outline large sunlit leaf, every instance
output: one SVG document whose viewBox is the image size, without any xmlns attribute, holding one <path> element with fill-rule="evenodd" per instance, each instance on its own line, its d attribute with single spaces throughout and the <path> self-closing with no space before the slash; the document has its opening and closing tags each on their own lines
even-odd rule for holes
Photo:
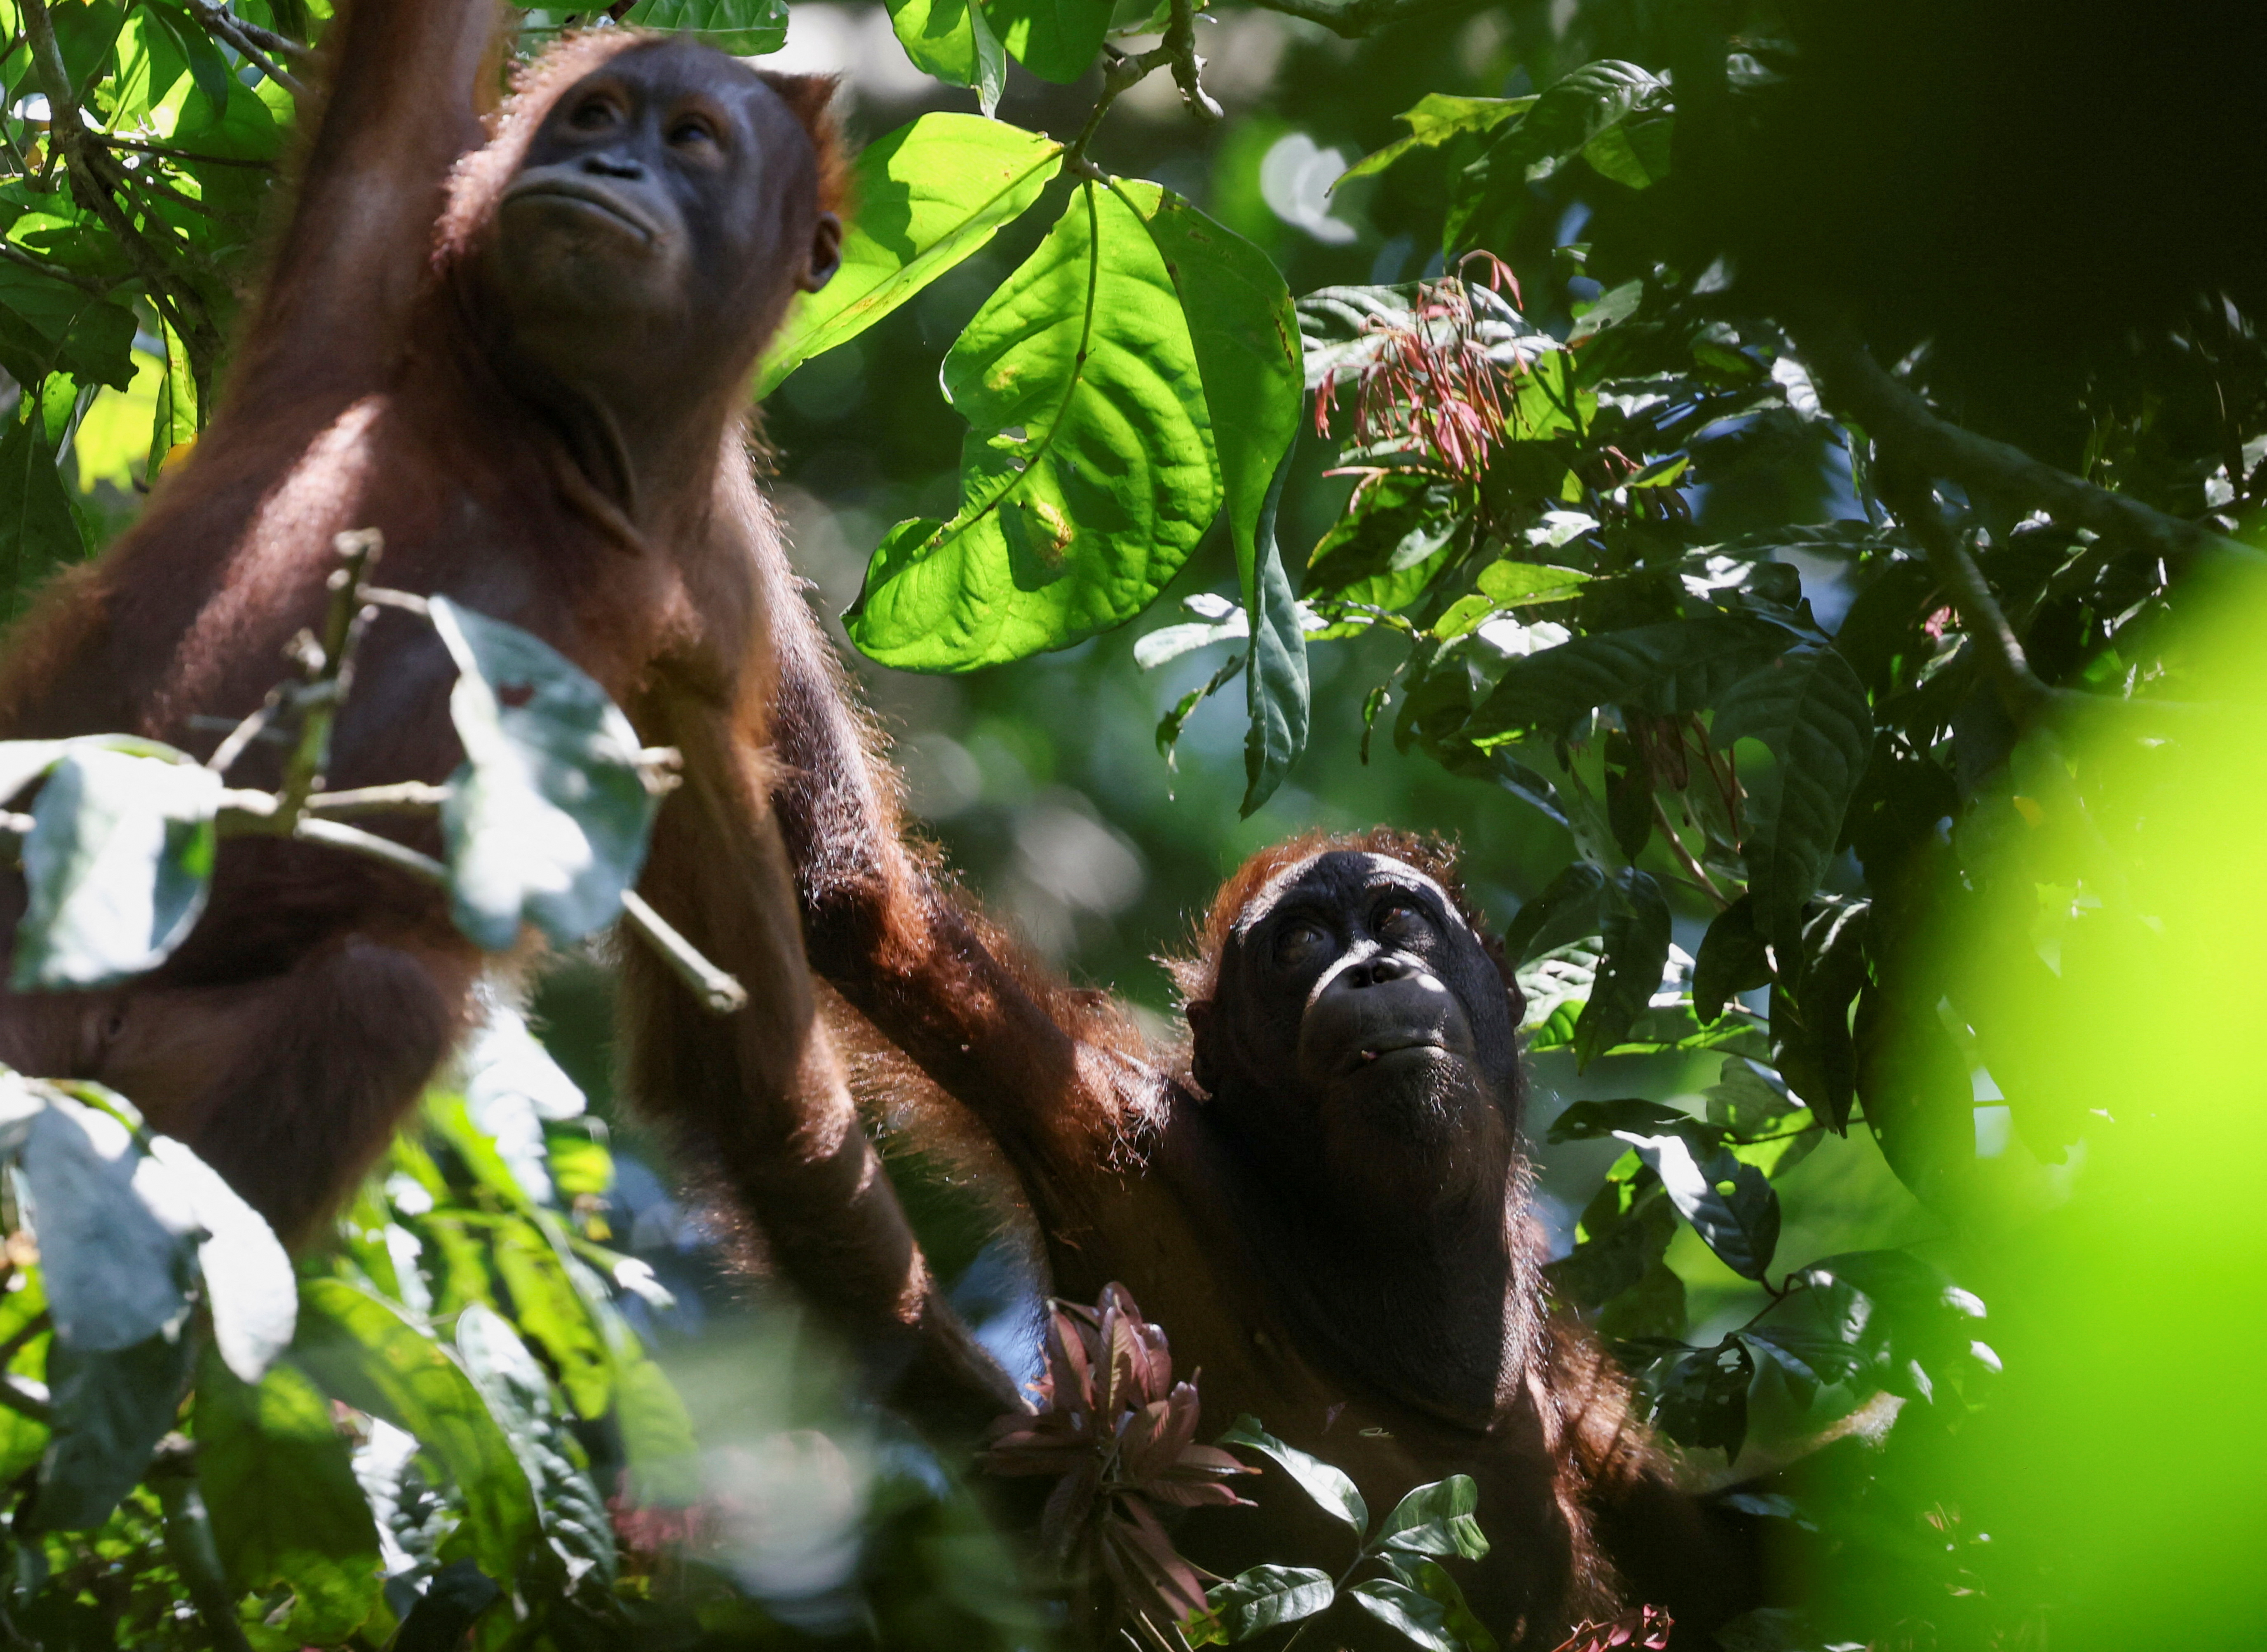
<svg viewBox="0 0 2267 1652">
<path fill-rule="evenodd" d="M 269 1371 L 256 1385 L 241 1383 L 216 1356 L 202 1363 L 194 1408 L 199 1477 L 217 1548 L 232 1587 L 247 1592 L 288 1585 L 295 1596 L 287 1633 L 303 1641 L 333 1646 L 353 1635 L 378 1603 L 381 1581 L 378 1531 L 355 1476 L 348 1442 L 340 1432 L 329 1401 L 304 1374 L 286 1364 Z"/>
<path fill-rule="evenodd" d="M 1746 1277 L 1761 1280 L 1769 1268 L 1778 1240 L 1781 1219 L 1778 1197 L 1763 1172 L 1720 1147 L 1708 1147 L 1704 1135 L 1679 1131 L 1654 1137 L 1618 1132 L 1658 1174 L 1675 1206 L 1726 1264 Z"/>
<path fill-rule="evenodd" d="M 910 59 L 919 67 L 949 84 L 978 89 L 984 115 L 990 116 L 1004 88 L 1006 53 L 979 0 L 894 0 L 889 6 L 894 32 Z"/>
<path fill-rule="evenodd" d="M 868 145 L 858 157 L 852 186 L 855 203 L 843 243 L 841 266 L 822 290 L 797 297 L 759 370 L 756 395 L 767 396 L 805 361 L 857 335 L 988 243 L 996 232 L 1027 209 L 1055 173 L 1063 147 L 1059 143 L 1010 125 L 955 113 L 933 113 Z"/>
<path fill-rule="evenodd" d="M 1138 614 L 1177 572 L 1220 509 L 1222 486 L 1189 327 L 1170 276 L 1141 218 L 1115 194 L 1091 182 L 1080 187 L 1041 245 L 987 302 L 952 347 L 943 371 L 946 392 L 972 427 L 963 448 L 960 511 L 948 523 L 916 518 L 892 530 L 876 553 L 847 626 L 857 647 L 881 663 L 928 671 L 965 670 L 1069 645 Z"/>
<path fill-rule="evenodd" d="M 638 27 L 690 32 L 704 43 L 736 56 L 759 55 L 779 51 L 787 40 L 789 11 L 785 0 L 639 0 L 621 20 Z"/>
<path fill-rule="evenodd" d="M 1475 1517 L 1478 1498 L 1476 1484 L 1468 1475 L 1457 1474 L 1415 1488 L 1405 1496 L 1380 1525 L 1378 1539 L 1394 1548 L 1432 1555 L 1458 1555 L 1471 1561 L 1484 1557 L 1491 1547 Z"/>
<path fill-rule="evenodd" d="M 106 1111 L 50 1093 L 30 1121 L 21 1150 L 21 1175 L 57 1336 L 81 1352 L 115 1352 L 157 1335 L 180 1334 L 187 1319 L 192 1281 L 192 1252 L 180 1226 L 163 1221 L 147 1195 L 165 1173 L 146 1158 L 128 1126 Z"/>
<path fill-rule="evenodd" d="M 1458 1639 L 1449 1627 L 1447 1607 L 1398 1580 L 1371 1578 L 1354 1583 L 1346 1593 L 1373 1617 L 1397 1632 L 1405 1641 L 1428 1652 L 1464 1652 Z"/>
<path fill-rule="evenodd" d="M 1775 764 L 1743 767 L 1745 856 L 1759 932 L 1783 950 L 1795 943 L 1804 904 L 1815 892 L 1838 841 L 1845 814 L 1870 756 L 1874 731 L 1867 697 L 1855 673 L 1830 644 L 1807 643 L 1791 649 L 1734 684 L 1718 701 L 1711 734 L 1718 748 L 1729 749 L 1737 739 L 1755 738 L 1773 754 Z"/>
<path fill-rule="evenodd" d="M 628 720 L 592 679 L 538 638 L 436 596 L 431 601 L 432 621 L 461 671 L 451 698 L 451 714 L 466 754 L 441 809 L 455 922 L 466 935 L 492 952 L 510 947 L 526 922 L 565 945 L 613 920 L 642 865 L 657 801 L 638 766 L 639 742 Z"/>
<path fill-rule="evenodd" d="M 1076 81 L 1093 66 L 1109 26 L 1111 11 L 1111 0 L 986 0 L 987 16 L 1009 53 L 1038 77 L 1066 85 Z"/>
<path fill-rule="evenodd" d="M 91 742 L 72 744 L 55 764 L 33 808 L 33 824 L 22 850 L 29 904 L 18 932 L 10 983 L 18 990 L 101 988 L 155 968 L 187 936 L 205 907 L 216 851 L 215 820 L 222 789 L 220 777 L 175 755 L 146 756 Z"/>
<path fill-rule="evenodd" d="M 1250 630 L 1246 676 L 1250 724 L 1246 751 L 1247 790 L 1241 809 L 1247 816 L 1273 793 L 1305 744 L 1309 707 L 1304 637 L 1274 531 L 1274 518 L 1301 414 L 1303 383 L 1297 321 L 1288 287 L 1272 262 L 1258 248 L 1198 211 L 1179 195 L 1150 183 L 1124 179 L 1112 186 L 1146 223 L 1181 302 L 1206 398 Z"/>
</svg>

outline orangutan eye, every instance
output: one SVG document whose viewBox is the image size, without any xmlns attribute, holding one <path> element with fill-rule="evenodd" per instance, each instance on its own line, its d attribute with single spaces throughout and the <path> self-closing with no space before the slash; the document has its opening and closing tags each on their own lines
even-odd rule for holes
<svg viewBox="0 0 2267 1652">
<path fill-rule="evenodd" d="M 1381 939 L 1398 945 L 1410 944 L 1424 938 L 1431 932 L 1430 917 L 1418 904 L 1404 899 L 1388 901 L 1379 910 L 1372 924 L 1374 933 Z"/>
<path fill-rule="evenodd" d="M 569 117 L 569 123 L 575 129 L 586 132 L 604 129 L 614 122 L 617 112 L 612 100 L 602 97 L 591 97 L 575 107 Z"/>
<path fill-rule="evenodd" d="M 1334 945 L 1334 939 L 1327 930 L 1311 921 L 1294 920 L 1278 932 L 1273 947 L 1273 956 L 1278 964 L 1293 969 L 1304 968 L 1326 956 Z"/>
<path fill-rule="evenodd" d="M 708 121 L 696 118 L 686 118 L 677 122 L 669 132 L 669 142 L 673 147 L 686 148 L 704 144 L 715 144 L 718 135 Z"/>
</svg>

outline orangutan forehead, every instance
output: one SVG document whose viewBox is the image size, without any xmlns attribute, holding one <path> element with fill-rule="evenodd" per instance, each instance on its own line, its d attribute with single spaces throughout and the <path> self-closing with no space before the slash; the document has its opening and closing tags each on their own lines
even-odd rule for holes
<svg viewBox="0 0 2267 1652">
<path fill-rule="evenodd" d="M 1294 901 L 1327 906 L 1342 906 L 1360 894 L 1388 888 L 1405 888 L 1429 895 L 1433 903 L 1460 927 L 1465 926 L 1457 907 L 1437 881 L 1412 865 L 1390 856 L 1361 851 L 1328 851 L 1283 868 L 1249 901 L 1236 922 L 1234 932 L 1241 938 L 1285 904 Z"/>
</svg>

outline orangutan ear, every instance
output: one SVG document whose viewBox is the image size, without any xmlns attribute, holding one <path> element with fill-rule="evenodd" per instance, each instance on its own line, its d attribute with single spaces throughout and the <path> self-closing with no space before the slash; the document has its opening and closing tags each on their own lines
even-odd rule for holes
<svg viewBox="0 0 2267 1652">
<path fill-rule="evenodd" d="M 1208 1000 L 1196 1000 L 1185 1005 L 1184 1012 L 1192 1034 L 1192 1078 L 1208 1098 L 1217 1088 L 1218 1064 L 1213 1046 L 1214 1004 Z"/>
</svg>

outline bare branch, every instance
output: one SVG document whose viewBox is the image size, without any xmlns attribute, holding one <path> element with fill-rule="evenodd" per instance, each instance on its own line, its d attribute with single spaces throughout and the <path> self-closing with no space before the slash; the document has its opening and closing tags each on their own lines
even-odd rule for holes
<svg viewBox="0 0 2267 1652">
<path fill-rule="evenodd" d="M 89 139 L 108 149 L 128 150 L 182 163 L 210 164 L 269 171 L 275 170 L 274 162 L 250 158 L 216 156 L 107 135 L 89 132 Z"/>
<path fill-rule="evenodd" d="M 80 275 L 26 252 L 12 243 L 0 241 L 0 259 L 96 296 L 106 296 L 114 284 L 97 278 Z"/>
<path fill-rule="evenodd" d="M 1220 105 L 1203 90 L 1200 78 L 1202 60 L 1196 54 L 1194 13 L 1191 0 L 1172 0 L 1170 26 L 1163 41 L 1163 48 L 1168 53 L 1173 77 L 1192 114 L 1207 122 L 1221 119 L 1224 113 Z"/>
<path fill-rule="evenodd" d="M 2088 529 L 2105 537 L 2139 544 L 2161 555 L 2216 552 L 2258 563 L 2263 554 L 2202 524 L 2170 515 L 2039 461 L 2018 448 L 1962 428 L 1941 418 L 1920 396 L 1882 369 L 1851 330 L 1838 320 L 1819 319 L 1794 328 L 1796 341 L 1830 408 L 1859 424 L 1888 450 L 1931 476 L 1950 478 L 1973 488 L 2036 504 L 2066 526 Z"/>
<path fill-rule="evenodd" d="M 2031 670 L 2025 650 L 1977 563 L 1938 505 L 1933 487 L 1924 475 L 1900 462 L 1882 464 L 1879 475 L 1882 496 L 1921 545 L 1933 571 L 1942 583 L 1966 633 L 1972 640 L 2007 712 L 2019 727 L 2027 726 L 2057 702 L 2059 691 L 2050 687 Z M 2073 695 L 2068 698 L 2082 701 L 2094 697 Z"/>
<path fill-rule="evenodd" d="M 634 889 L 623 895 L 623 915 L 627 923 L 649 943 L 708 1010 L 720 1015 L 735 1013 L 748 1003 L 745 989 L 731 976 L 719 969 L 651 908 Z"/>
<path fill-rule="evenodd" d="M 286 37 L 239 18 L 216 0 L 187 0 L 191 11 L 208 33 L 236 49 L 261 73 L 298 99 L 306 96 L 306 85 L 275 63 L 269 52 L 309 62 L 312 54 Z"/>
</svg>

